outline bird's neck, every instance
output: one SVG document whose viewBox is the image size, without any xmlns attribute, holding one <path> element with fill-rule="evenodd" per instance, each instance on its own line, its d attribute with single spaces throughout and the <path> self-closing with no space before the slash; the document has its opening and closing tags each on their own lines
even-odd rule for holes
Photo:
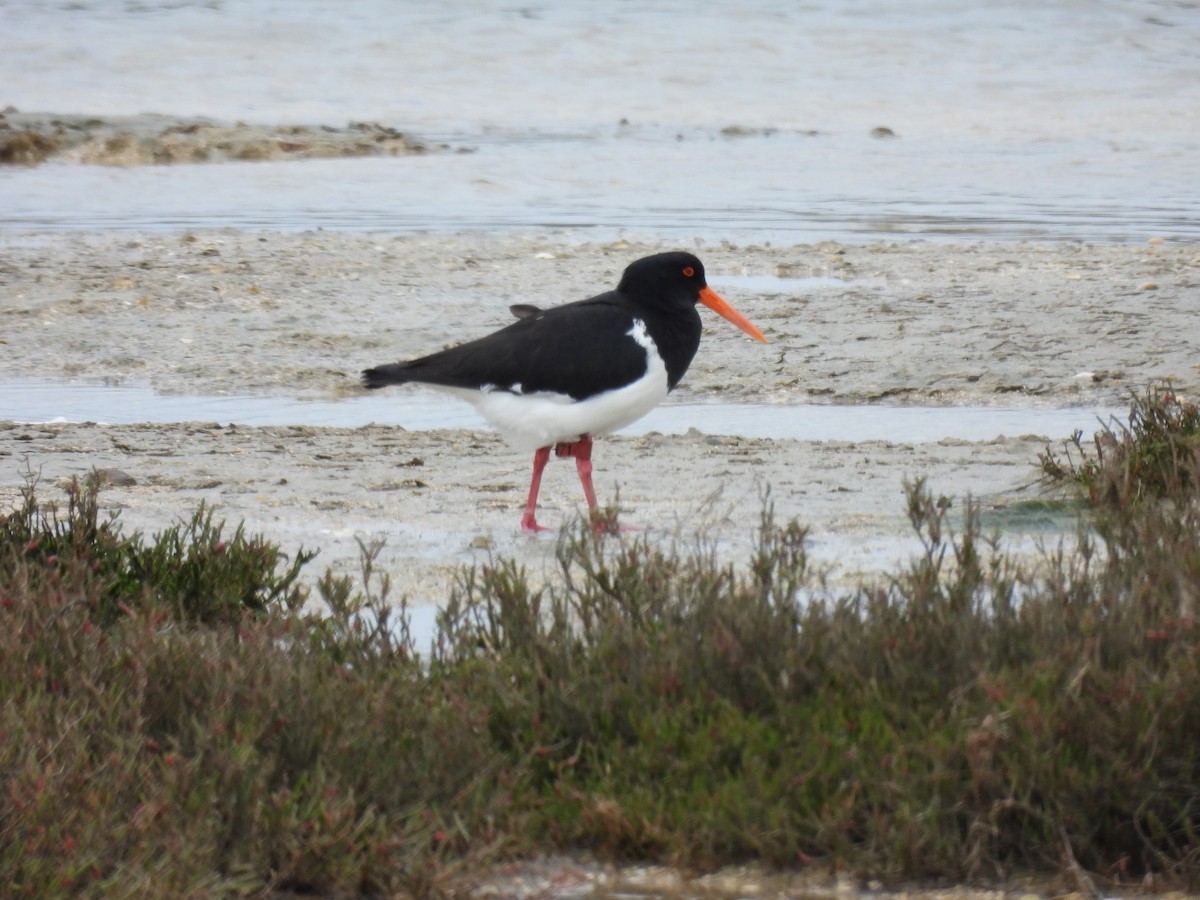
<svg viewBox="0 0 1200 900">
<path fill-rule="evenodd" d="M 699 314 L 693 307 L 687 315 L 657 315 L 651 312 L 641 315 L 649 335 L 653 340 L 668 372 L 668 390 L 674 389 L 686 372 L 699 346 L 702 324 Z"/>
</svg>

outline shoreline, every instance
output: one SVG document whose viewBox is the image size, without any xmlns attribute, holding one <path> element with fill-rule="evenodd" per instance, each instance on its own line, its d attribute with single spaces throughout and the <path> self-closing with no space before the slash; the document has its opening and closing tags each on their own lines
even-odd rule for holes
<svg viewBox="0 0 1200 900">
<path fill-rule="evenodd" d="M 87 424 L 14 425 L 0 423 L 0 503 L 11 508 L 22 488 L 21 470 L 40 471 L 40 500 L 63 502 L 68 481 L 97 469 L 103 473 L 102 508 L 119 511 L 124 528 L 152 533 L 187 517 L 203 501 L 231 528 L 241 522 L 291 552 L 302 547 L 321 551 L 307 570 L 310 582 L 329 566 L 337 574 L 358 575 L 360 543 L 385 542 L 375 570 L 391 575 L 395 597 L 406 596 L 411 605 L 442 605 L 459 570 L 503 556 L 525 564 L 535 581 L 554 581 L 558 531 L 532 537 L 521 532 L 518 522 L 527 489 L 530 461 L 490 433 L 463 431 L 414 432 L 379 425 L 355 429 L 221 426 L 216 423 L 114 426 Z M 623 524 L 641 529 L 633 535 L 668 546 L 712 545 L 733 562 L 748 558 L 766 501 L 773 504 L 777 522 L 795 518 L 811 529 L 810 555 L 817 567 L 835 567 L 834 580 L 846 583 L 889 568 L 919 548 L 905 520 L 903 481 L 925 476 L 932 490 L 960 501 L 970 492 L 993 514 L 1038 494 L 1022 489 L 1037 479 L 1032 463 L 1043 442 L 1036 436 L 914 444 L 783 441 L 697 434 L 612 437 L 597 442 L 595 483 L 602 504 L 619 504 Z M 573 528 L 585 510 L 573 466 L 558 464 L 547 467 L 539 516 L 545 525 Z"/>
</svg>

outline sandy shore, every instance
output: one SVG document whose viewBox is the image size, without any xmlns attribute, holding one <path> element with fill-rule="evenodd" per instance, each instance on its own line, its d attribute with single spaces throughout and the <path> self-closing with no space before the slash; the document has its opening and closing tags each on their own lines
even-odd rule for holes
<svg viewBox="0 0 1200 900">
<path fill-rule="evenodd" d="M 508 303 L 563 303 L 613 285 L 626 262 L 663 246 L 583 243 L 560 235 L 525 236 L 206 232 L 182 235 L 9 235 L 0 240 L 0 378 L 148 383 L 166 393 L 252 392 L 307 397 L 354 397 L 358 370 L 486 332 L 508 321 Z M 1170 379 L 1186 394 L 1200 383 L 1200 335 L 1193 320 L 1200 269 L 1200 247 L 1163 243 L 1135 246 L 910 243 L 867 246 L 699 246 L 698 251 L 724 295 L 763 329 L 772 344 L 757 346 L 713 316 L 681 394 L 777 404 L 810 402 L 1039 405 L 1118 404 L 1154 379 Z M 517 556 L 535 572 L 553 572 L 555 537 L 525 537 L 517 528 L 531 462 L 486 432 L 243 426 L 222 423 L 123 426 L 7 423 L 0 407 L 0 503 L 10 505 L 28 468 L 40 471 L 46 500 L 57 496 L 62 479 L 97 468 L 113 470 L 104 499 L 130 527 L 155 529 L 188 514 L 201 499 L 284 545 L 321 548 L 313 569 L 356 570 L 359 541 L 387 540 L 380 563 L 414 603 L 438 603 L 459 567 L 498 554 Z M 651 539 L 693 541 L 698 531 L 737 558 L 748 546 L 768 486 L 778 514 L 811 524 L 814 556 L 845 571 L 872 570 L 894 557 L 904 532 L 901 482 L 924 474 L 937 492 L 961 499 L 969 491 L 999 509 L 1028 497 L 1041 436 L 1013 435 L 986 442 L 866 443 L 755 440 L 697 434 L 607 438 L 596 446 L 596 486 L 604 500 L 619 496 L 625 522 L 645 527 Z M 582 509 L 573 466 L 558 461 L 547 471 L 541 518 L 547 524 L 570 522 Z M 810 291 L 737 287 L 736 276 L 773 275 L 828 279 Z"/>
</svg>

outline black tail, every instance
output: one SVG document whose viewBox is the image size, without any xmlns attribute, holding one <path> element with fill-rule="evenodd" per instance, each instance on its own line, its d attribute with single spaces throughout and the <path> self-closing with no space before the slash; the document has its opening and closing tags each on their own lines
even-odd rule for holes
<svg viewBox="0 0 1200 900">
<path fill-rule="evenodd" d="M 369 389 L 376 389 L 395 384 L 401 384 L 411 380 L 407 372 L 407 363 L 395 363 L 371 368 L 362 372 L 362 384 Z"/>
</svg>

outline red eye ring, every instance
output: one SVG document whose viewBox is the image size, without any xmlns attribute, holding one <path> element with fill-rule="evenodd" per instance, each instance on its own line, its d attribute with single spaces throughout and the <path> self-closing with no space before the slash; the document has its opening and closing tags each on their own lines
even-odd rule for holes
<svg viewBox="0 0 1200 900">
<path fill-rule="evenodd" d="M 695 272 L 694 268 L 690 266 L 686 266 L 682 269 L 682 273 L 685 277 L 690 278 L 694 276 Z"/>
</svg>

